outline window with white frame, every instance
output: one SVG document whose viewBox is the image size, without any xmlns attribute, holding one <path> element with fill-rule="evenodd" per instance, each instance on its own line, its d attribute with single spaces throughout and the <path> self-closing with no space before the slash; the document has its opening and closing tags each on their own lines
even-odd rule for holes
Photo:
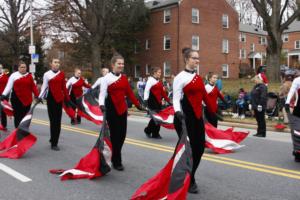
<svg viewBox="0 0 300 200">
<path fill-rule="evenodd" d="M 164 64 L 164 77 L 168 77 L 171 76 L 171 65 L 169 61 L 165 61 Z"/>
<path fill-rule="evenodd" d="M 225 28 L 229 28 L 229 16 L 227 14 L 223 14 L 222 17 L 222 27 Z"/>
<path fill-rule="evenodd" d="M 266 37 L 264 36 L 260 36 L 259 39 L 259 44 L 264 45 L 268 44 L 267 43 Z"/>
<path fill-rule="evenodd" d="M 146 39 L 145 45 L 145 49 L 148 50 L 150 49 L 151 43 L 149 39 Z"/>
<path fill-rule="evenodd" d="M 227 64 L 223 64 L 222 67 L 222 77 L 224 78 L 228 78 L 229 76 L 229 65 Z"/>
<path fill-rule="evenodd" d="M 171 9 L 165 9 L 164 12 L 164 23 L 170 23 L 171 19 Z"/>
<path fill-rule="evenodd" d="M 251 52 L 255 52 L 255 43 L 252 43 L 250 47 Z"/>
<path fill-rule="evenodd" d="M 296 40 L 298 41 L 295 41 L 295 49 L 300 49 L 300 40 Z"/>
<path fill-rule="evenodd" d="M 170 36 L 166 35 L 164 37 L 164 50 L 170 50 L 171 48 L 171 40 Z"/>
<path fill-rule="evenodd" d="M 146 75 L 149 75 L 151 71 L 151 65 L 147 64 L 146 63 L 145 69 Z"/>
<path fill-rule="evenodd" d="M 246 34 L 244 33 L 240 33 L 240 42 L 246 42 Z"/>
<path fill-rule="evenodd" d="M 289 41 L 289 35 L 287 34 L 283 34 L 282 37 L 282 41 L 285 43 Z"/>
<path fill-rule="evenodd" d="M 139 65 L 135 65 L 135 78 L 139 78 L 141 75 L 141 66 Z"/>
<path fill-rule="evenodd" d="M 136 40 L 134 44 L 134 53 L 136 54 L 140 52 L 141 48 L 140 41 L 138 40 Z"/>
<path fill-rule="evenodd" d="M 222 53 L 229 53 L 229 40 L 227 39 L 223 39 L 222 44 Z"/>
<path fill-rule="evenodd" d="M 198 51 L 199 49 L 199 36 L 193 35 L 192 38 L 192 49 Z"/>
<path fill-rule="evenodd" d="M 240 49 L 240 59 L 246 59 L 246 50 L 244 49 Z"/>
<path fill-rule="evenodd" d="M 193 8 L 192 9 L 192 23 L 199 23 L 199 9 Z"/>
</svg>

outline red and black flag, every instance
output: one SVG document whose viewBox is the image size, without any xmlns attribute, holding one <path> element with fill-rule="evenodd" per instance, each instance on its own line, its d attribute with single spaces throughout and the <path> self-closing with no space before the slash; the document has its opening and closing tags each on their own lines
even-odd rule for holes
<svg viewBox="0 0 300 200">
<path fill-rule="evenodd" d="M 60 174 L 61 180 L 78 179 L 85 179 L 83 178 L 91 179 L 102 176 L 110 172 L 111 168 L 112 145 L 110 139 L 109 129 L 107 125 L 105 118 L 100 133 L 96 143 L 90 152 L 79 161 L 74 168 L 68 170 L 58 169 L 49 170 L 50 173 L 55 174 Z"/>
<path fill-rule="evenodd" d="M 23 156 L 35 143 L 37 139 L 34 135 L 29 132 L 29 128 L 31 123 L 33 112 L 37 104 L 36 102 L 27 114 L 22 120 L 17 128 L 13 131 L 10 134 L 5 140 L 0 143 L 0 157 L 6 158 L 17 159 Z"/>
<path fill-rule="evenodd" d="M 5 100 L 1 101 L 1 103 L 2 109 L 5 114 L 10 117 L 13 116 L 13 109 L 11 105 L 7 100 Z"/>
<path fill-rule="evenodd" d="M 76 105 L 73 104 L 70 100 L 68 101 L 65 100 L 63 104 L 63 108 L 65 112 L 71 119 L 75 119 L 76 111 Z"/>
<path fill-rule="evenodd" d="M 187 192 L 190 184 L 192 167 L 193 163 L 192 154 L 186 127 L 184 119 L 182 122 L 182 134 L 178 142 L 172 157 L 164 168 L 160 172 L 150 179 L 139 188 L 134 194 L 131 198 L 131 200 L 151 200 L 155 199 L 179 200 L 186 199 Z"/>
<path fill-rule="evenodd" d="M 174 111 L 173 106 L 170 106 L 158 112 L 154 112 L 150 110 L 149 111 L 151 117 L 154 121 L 155 123 L 160 125 L 164 127 L 164 128 L 171 129 L 175 129 L 174 126 L 173 122 L 174 120 L 174 116 L 175 112 Z"/>
<path fill-rule="evenodd" d="M 99 125 L 102 123 L 103 119 L 103 115 L 100 109 L 99 104 L 97 100 L 97 96 L 98 90 L 97 88 L 93 89 L 92 89 L 81 97 L 77 99 L 77 103 L 78 115 L 85 118 L 90 121 L 91 121 L 96 124 Z"/>
</svg>

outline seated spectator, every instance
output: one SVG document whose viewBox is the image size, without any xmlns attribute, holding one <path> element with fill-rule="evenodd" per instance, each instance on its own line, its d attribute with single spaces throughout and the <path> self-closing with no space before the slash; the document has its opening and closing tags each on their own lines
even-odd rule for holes
<svg viewBox="0 0 300 200">
<path fill-rule="evenodd" d="M 238 97 L 235 103 L 236 109 L 236 114 L 233 115 L 233 118 L 237 118 L 240 117 L 242 119 L 246 118 L 245 117 L 245 112 L 247 108 L 246 109 L 247 105 L 247 94 L 243 88 L 240 88 L 239 90 Z"/>
</svg>

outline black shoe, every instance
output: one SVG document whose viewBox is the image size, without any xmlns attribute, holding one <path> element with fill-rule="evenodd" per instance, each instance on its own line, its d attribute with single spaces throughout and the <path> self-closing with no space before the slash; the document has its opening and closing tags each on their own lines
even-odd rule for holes
<svg viewBox="0 0 300 200">
<path fill-rule="evenodd" d="M 113 165 L 113 168 L 119 171 L 124 171 L 124 167 L 121 163 L 121 165 Z"/>
<path fill-rule="evenodd" d="M 295 160 L 294 158 L 295 162 L 300 162 L 300 154 L 297 152 L 293 151 L 293 154 L 295 158 Z"/>
<path fill-rule="evenodd" d="M 71 120 L 71 125 L 76 125 L 76 124 L 75 120 Z"/>
<path fill-rule="evenodd" d="M 146 127 L 144 130 L 144 132 L 148 138 L 151 138 L 151 131 L 150 133 Z"/>
<path fill-rule="evenodd" d="M 260 134 L 256 134 L 252 136 L 259 137 L 267 137 L 264 135 Z"/>
<path fill-rule="evenodd" d="M 51 150 L 56 151 L 60 151 L 60 148 L 57 146 L 51 146 Z"/>
<path fill-rule="evenodd" d="M 198 187 L 196 183 L 197 182 L 191 182 L 189 188 L 188 192 L 194 194 L 200 193 L 199 192 Z"/>
<path fill-rule="evenodd" d="M 157 139 L 162 139 L 161 135 L 159 134 L 154 136 L 153 134 L 152 137 L 152 138 Z"/>
</svg>

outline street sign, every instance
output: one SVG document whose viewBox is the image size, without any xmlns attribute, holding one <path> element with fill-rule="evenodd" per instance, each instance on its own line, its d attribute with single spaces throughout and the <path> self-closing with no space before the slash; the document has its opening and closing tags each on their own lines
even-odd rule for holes
<svg viewBox="0 0 300 200">
<path fill-rule="evenodd" d="M 31 58 L 32 63 L 38 63 L 39 61 L 39 54 L 33 54 L 32 53 Z"/>
<path fill-rule="evenodd" d="M 35 73 L 36 71 L 36 65 L 34 64 L 30 64 L 29 67 L 29 72 L 31 73 Z"/>
<path fill-rule="evenodd" d="M 29 54 L 35 54 L 36 50 L 36 47 L 34 45 L 30 45 L 29 48 Z"/>
</svg>

